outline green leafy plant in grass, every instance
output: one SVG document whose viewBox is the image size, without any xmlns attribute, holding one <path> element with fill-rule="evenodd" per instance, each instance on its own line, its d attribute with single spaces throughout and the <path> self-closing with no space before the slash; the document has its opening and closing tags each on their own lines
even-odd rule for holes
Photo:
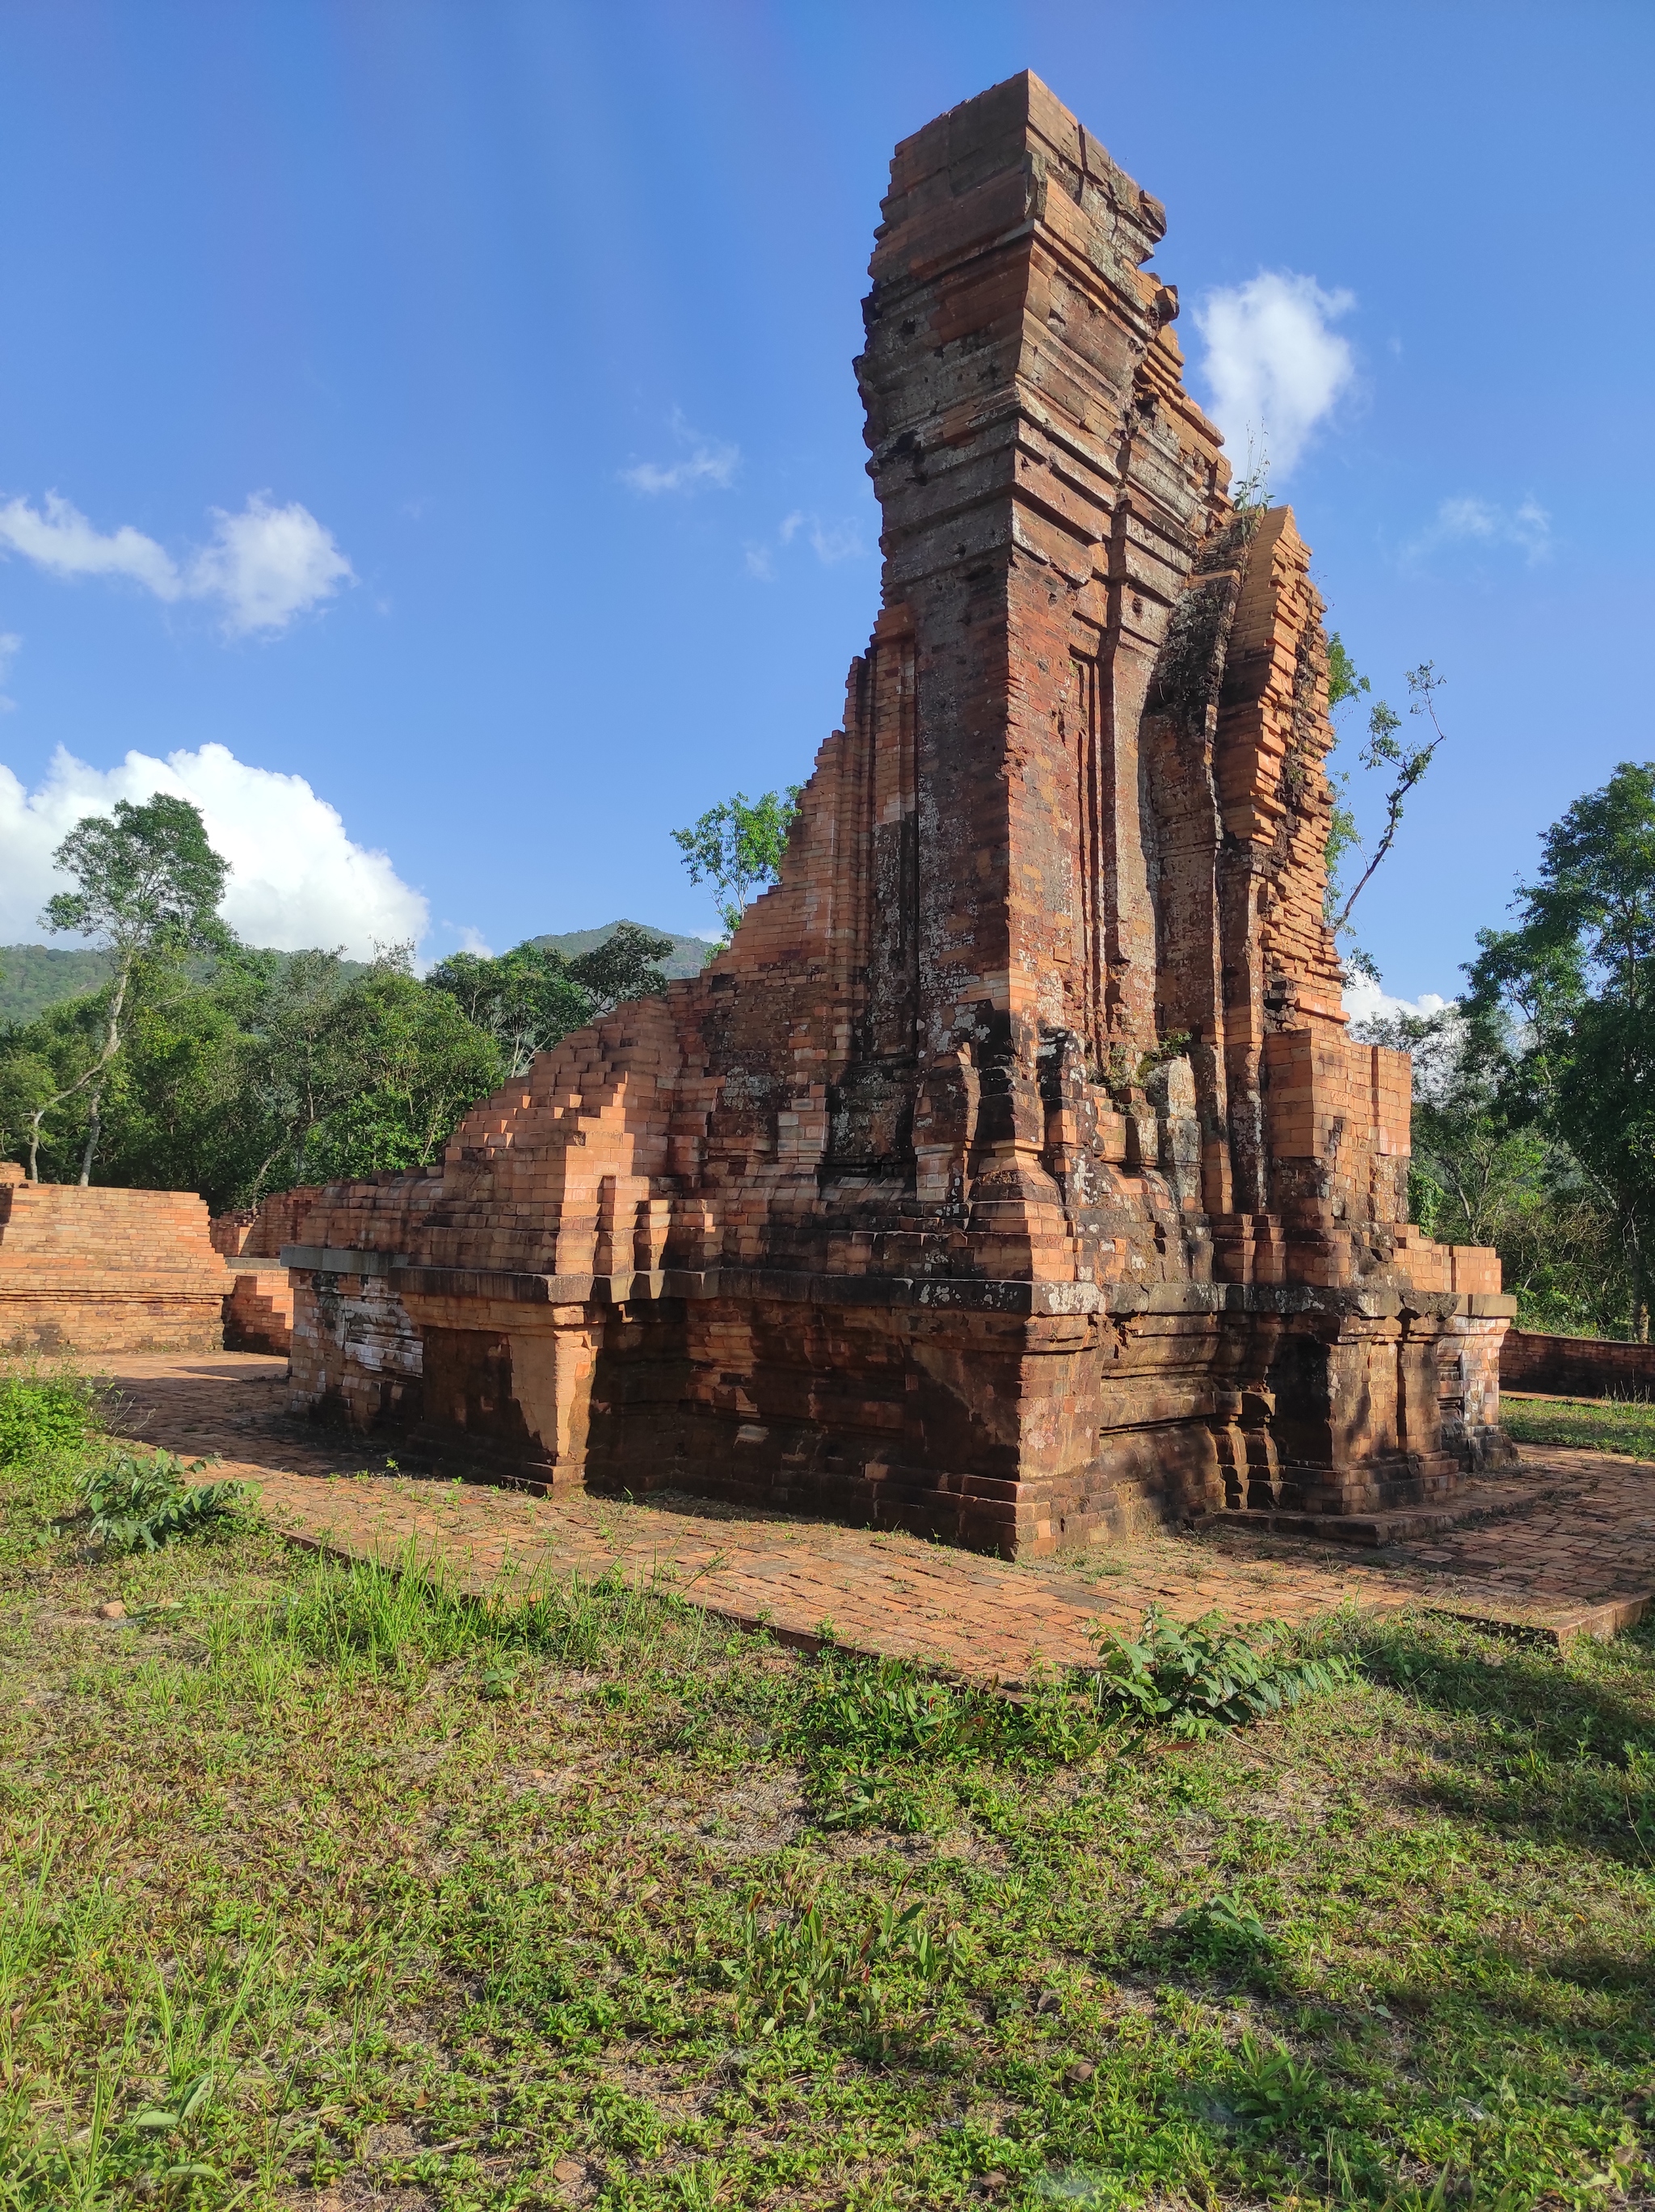
<svg viewBox="0 0 1655 2212">
<path fill-rule="evenodd" d="M 1173 1925 L 1173 1935 L 1181 1953 L 1196 1963 L 1226 1969 L 1245 1968 L 1267 1963 L 1274 1958 L 1274 1946 L 1262 1921 L 1247 1905 L 1222 1894 L 1183 1912 Z"/>
<path fill-rule="evenodd" d="M 1092 1701 L 1070 1680 L 1050 1680 L 1016 1699 L 967 1684 L 930 1676 L 906 1660 L 871 1658 L 828 1649 L 811 1670 L 781 1729 L 780 1740 L 805 1768 L 814 1820 L 824 1829 L 882 1827 L 910 1833 L 936 1824 L 937 1792 L 947 1772 L 966 1764 L 990 1764 L 1035 1771 L 1081 1762 L 1097 1752 L 1107 1735 Z"/>
<path fill-rule="evenodd" d="M 310 1657 L 354 1673 L 408 1676 L 466 1659 L 478 1662 L 477 1686 L 488 1701 L 510 1702 L 528 1686 L 523 1666 L 530 1656 L 587 1668 L 621 1652 L 646 1653 L 688 1609 L 669 1591 L 632 1585 L 616 1571 L 591 1581 L 575 1576 L 548 1583 L 507 1582 L 482 1597 L 456 1587 L 441 1558 L 409 1545 L 391 1565 L 319 1561 L 278 1614 L 276 1632 Z"/>
<path fill-rule="evenodd" d="M 58 1376 L 48 1378 L 14 1376 L 0 1381 L 0 1467 L 16 1467 L 52 1454 L 78 1449 L 85 1446 L 94 1424 L 94 1393 L 79 1377 Z"/>
<path fill-rule="evenodd" d="M 1349 1662 L 1337 1656 L 1317 1657 L 1297 1655 L 1275 1638 L 1259 1648 L 1226 1631 L 1216 1613 L 1183 1626 L 1151 1605 L 1136 1638 L 1101 1628 L 1090 1633 L 1100 1658 L 1094 1695 L 1137 1721 L 1183 1740 L 1202 1740 L 1222 1729 L 1241 1726 L 1353 1681 L 1355 1676 Z"/>
<path fill-rule="evenodd" d="M 123 1449 L 88 1468 L 79 1480 L 76 1492 L 82 1511 L 89 1516 L 90 1532 L 108 1554 L 159 1550 L 167 1544 L 246 1520 L 250 1500 L 246 1485 L 227 1480 L 203 1485 L 188 1482 L 185 1476 L 203 1472 L 210 1462 L 203 1459 L 186 1465 L 163 1451 L 147 1458 Z"/>
<path fill-rule="evenodd" d="M 743 2033 L 766 2039 L 785 2029 L 810 2030 L 836 2014 L 876 2036 L 882 2034 L 885 2017 L 896 1983 L 932 1985 L 945 1976 L 950 1963 L 949 1948 L 921 1918 L 921 1904 L 885 1900 L 858 1927 L 842 1930 L 833 1925 L 819 1895 L 805 1908 L 773 1923 L 765 1918 L 763 1893 L 754 1892 L 740 1926 L 738 1956 L 721 1962 L 721 1972 L 737 1995 L 738 2023 Z"/>
<path fill-rule="evenodd" d="M 1228 2102 L 1240 2118 L 1259 2131 L 1295 2131 L 1323 2122 L 1332 2100 L 1329 2083 L 1316 2069 L 1278 2045 L 1262 2041 L 1247 2030 L 1240 2037 L 1235 2069 L 1228 2085 Z"/>
</svg>

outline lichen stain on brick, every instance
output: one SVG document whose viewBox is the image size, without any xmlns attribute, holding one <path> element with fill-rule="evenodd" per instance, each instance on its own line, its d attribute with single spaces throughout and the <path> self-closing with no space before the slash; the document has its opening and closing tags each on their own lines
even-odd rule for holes
<svg viewBox="0 0 1655 2212">
<path fill-rule="evenodd" d="M 681 1491 L 908 1528 L 1003 1553 L 1039 1553 L 1203 1510 L 1360 1512 L 1434 1498 L 1508 1448 L 1498 1426 L 1498 1350 L 1511 1313 L 1491 1251 L 1438 1248 L 1407 1222 L 1408 1059 L 1349 1041 L 1324 903 L 1329 728 L 1322 609 L 1290 510 L 1236 510 L 1218 433 L 1182 388 L 1174 292 L 1145 269 L 1166 218 L 1038 80 L 1023 73 L 936 120 L 897 148 L 875 248 L 858 374 L 882 525 L 882 608 L 806 790 L 781 874 L 707 971 L 571 1037 L 464 1121 L 438 1171 L 328 1188 L 294 1240 L 294 1402 L 414 1431 L 435 1449 L 544 1485 Z"/>
</svg>

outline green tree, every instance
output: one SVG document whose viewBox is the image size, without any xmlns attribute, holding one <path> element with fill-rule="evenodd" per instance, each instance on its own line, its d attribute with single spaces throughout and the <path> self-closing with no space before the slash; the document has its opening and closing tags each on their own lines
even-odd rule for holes
<svg viewBox="0 0 1655 2212">
<path fill-rule="evenodd" d="M 264 1147 L 264 1129 L 248 1079 L 258 1024 L 282 957 L 236 947 L 215 962 L 166 951 L 142 963 L 135 977 L 124 1047 L 105 1109 L 99 1179 L 142 1188 L 191 1188 L 199 1191 L 215 1213 L 244 1202 L 258 1174 Z"/>
<path fill-rule="evenodd" d="M 430 988 L 409 970 L 405 948 L 394 948 L 341 992 L 312 1031 L 312 1091 L 304 1127 L 288 1130 L 297 1183 L 406 1170 L 437 1158 L 469 1107 L 505 1079 L 502 1054 L 494 1038 L 472 1023 L 449 994 Z"/>
<path fill-rule="evenodd" d="M 753 897 L 777 879 L 803 786 L 790 784 L 783 794 L 771 790 L 751 802 L 743 792 L 710 809 L 690 827 L 672 831 L 693 883 L 711 882 L 718 894 L 718 908 L 729 942 Z"/>
<path fill-rule="evenodd" d="M 99 1061 L 107 1028 L 104 993 L 97 992 L 52 1006 L 30 1022 L 11 1024 L 0 1036 L 0 1127 L 7 1152 L 21 1152 L 30 1181 L 39 1181 L 43 1164 L 53 1179 L 60 1179 L 66 1133 L 71 1137 L 70 1164 L 84 1147 L 84 1090 Z"/>
<path fill-rule="evenodd" d="M 1466 1011 L 1476 1020 L 1506 1013 L 1519 1039 L 1511 1087 L 1519 1110 L 1574 1156 L 1611 1211 L 1630 1288 L 1631 1331 L 1638 1341 L 1648 1341 L 1652 1279 L 1655 1278 L 1655 763 L 1622 763 L 1603 788 L 1580 798 L 1544 835 L 1538 882 L 1519 888 L 1516 929 L 1481 932 Z"/>
<path fill-rule="evenodd" d="M 1535 1121 L 1516 1097 L 1511 1025 L 1502 1012 L 1472 1019 L 1453 1005 L 1431 1016 L 1371 1018 L 1355 1031 L 1363 1040 L 1411 1053 L 1413 1070 L 1412 1154 L 1409 1170 L 1409 1216 L 1440 1243 L 1494 1246 L 1500 1255 L 1505 1287 L 1518 1297 L 1522 1326 L 1572 1333 L 1607 1333 L 1621 1324 L 1625 1314 L 1625 1272 L 1610 1213 L 1573 1152 Z"/>
<path fill-rule="evenodd" d="M 428 986 L 452 997 L 471 1022 L 491 1035 L 501 1051 L 506 1079 L 524 1073 L 537 1054 L 549 1049 L 565 1036 L 623 1002 L 665 994 L 668 981 L 659 963 L 671 951 L 671 939 L 631 923 L 621 923 L 604 943 L 571 960 L 552 948 L 527 942 L 497 957 L 458 953 L 435 966 L 427 979 Z"/>
<path fill-rule="evenodd" d="M 536 1054 L 591 1019 L 592 998 L 569 974 L 569 963 L 554 949 L 525 943 L 499 957 L 488 957 L 464 952 L 454 954 L 433 968 L 427 980 L 430 988 L 449 996 L 470 1022 L 493 1037 L 500 1053 L 506 1078 L 524 1074 Z"/>
<path fill-rule="evenodd" d="M 85 1091 L 87 1134 L 78 1181 L 88 1185 L 100 1139 L 102 1103 L 110 1071 L 122 1048 L 122 1018 L 139 963 L 165 951 L 220 951 L 230 942 L 230 933 L 217 916 L 230 865 L 210 847 L 199 811 L 191 803 L 158 793 L 142 805 L 118 801 L 112 817 L 84 817 L 55 851 L 54 862 L 77 886 L 50 898 L 40 919 L 50 932 L 85 936 L 112 958 L 112 972 L 103 1000 L 103 1035 L 97 1054 L 65 1089 L 33 1109 L 35 1139 L 45 1115 L 75 1094 Z"/>
</svg>

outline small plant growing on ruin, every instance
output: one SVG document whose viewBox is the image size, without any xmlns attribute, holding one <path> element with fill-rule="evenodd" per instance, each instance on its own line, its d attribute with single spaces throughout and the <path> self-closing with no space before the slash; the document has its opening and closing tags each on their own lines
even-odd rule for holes
<svg viewBox="0 0 1655 2212">
<path fill-rule="evenodd" d="M 203 1485 L 188 1482 L 186 1477 L 203 1471 L 211 1462 L 201 1459 L 187 1465 L 162 1451 L 148 1457 L 122 1449 L 87 1471 L 77 1486 L 77 1501 L 89 1518 L 90 1533 L 108 1554 L 159 1550 L 166 1545 L 244 1518 L 249 1497 L 246 1485 L 227 1480 Z"/>
<path fill-rule="evenodd" d="M 1336 1656 L 1321 1658 L 1297 1656 L 1274 1638 L 1260 1648 L 1226 1631 L 1215 1613 L 1186 1626 L 1172 1620 L 1158 1606 L 1151 1606 L 1136 1638 L 1100 1628 L 1090 1634 L 1100 1659 L 1094 1694 L 1100 1705 L 1113 1705 L 1131 1718 L 1183 1740 L 1202 1740 L 1224 1729 L 1241 1726 L 1355 1680 L 1350 1663 Z"/>
</svg>

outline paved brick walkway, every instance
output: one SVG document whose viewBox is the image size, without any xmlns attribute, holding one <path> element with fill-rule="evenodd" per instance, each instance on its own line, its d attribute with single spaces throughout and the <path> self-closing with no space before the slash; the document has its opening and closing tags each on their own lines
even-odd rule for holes
<svg viewBox="0 0 1655 2212">
<path fill-rule="evenodd" d="M 1037 1667 L 1087 1660 L 1088 1625 L 1134 1626 L 1152 1601 L 1185 1620 L 1215 1608 L 1233 1620 L 1299 1620 L 1339 1607 L 1428 1606 L 1555 1635 L 1622 1625 L 1655 1588 L 1655 1465 L 1574 1449 L 1531 1450 L 1506 1494 L 1541 1493 L 1547 1501 L 1422 1541 L 1369 1553 L 1219 1528 L 1026 1565 L 983 1559 L 902 1535 L 741 1511 L 672 1496 L 642 1505 L 579 1494 L 563 1501 L 387 1471 L 384 1450 L 290 1421 L 282 1412 L 284 1363 L 250 1354 L 131 1356 L 110 1363 L 123 1396 L 120 1429 L 186 1456 L 220 1454 L 214 1474 L 257 1480 L 270 1518 L 298 1538 L 358 1557 L 440 1556 L 448 1572 L 469 1588 L 488 1587 L 500 1577 L 594 1577 L 616 1566 L 632 1581 L 654 1580 L 724 1616 L 767 1624 L 787 1639 L 814 1643 L 824 1622 L 847 1645 L 935 1661 L 982 1678 L 1024 1679 Z"/>
</svg>

